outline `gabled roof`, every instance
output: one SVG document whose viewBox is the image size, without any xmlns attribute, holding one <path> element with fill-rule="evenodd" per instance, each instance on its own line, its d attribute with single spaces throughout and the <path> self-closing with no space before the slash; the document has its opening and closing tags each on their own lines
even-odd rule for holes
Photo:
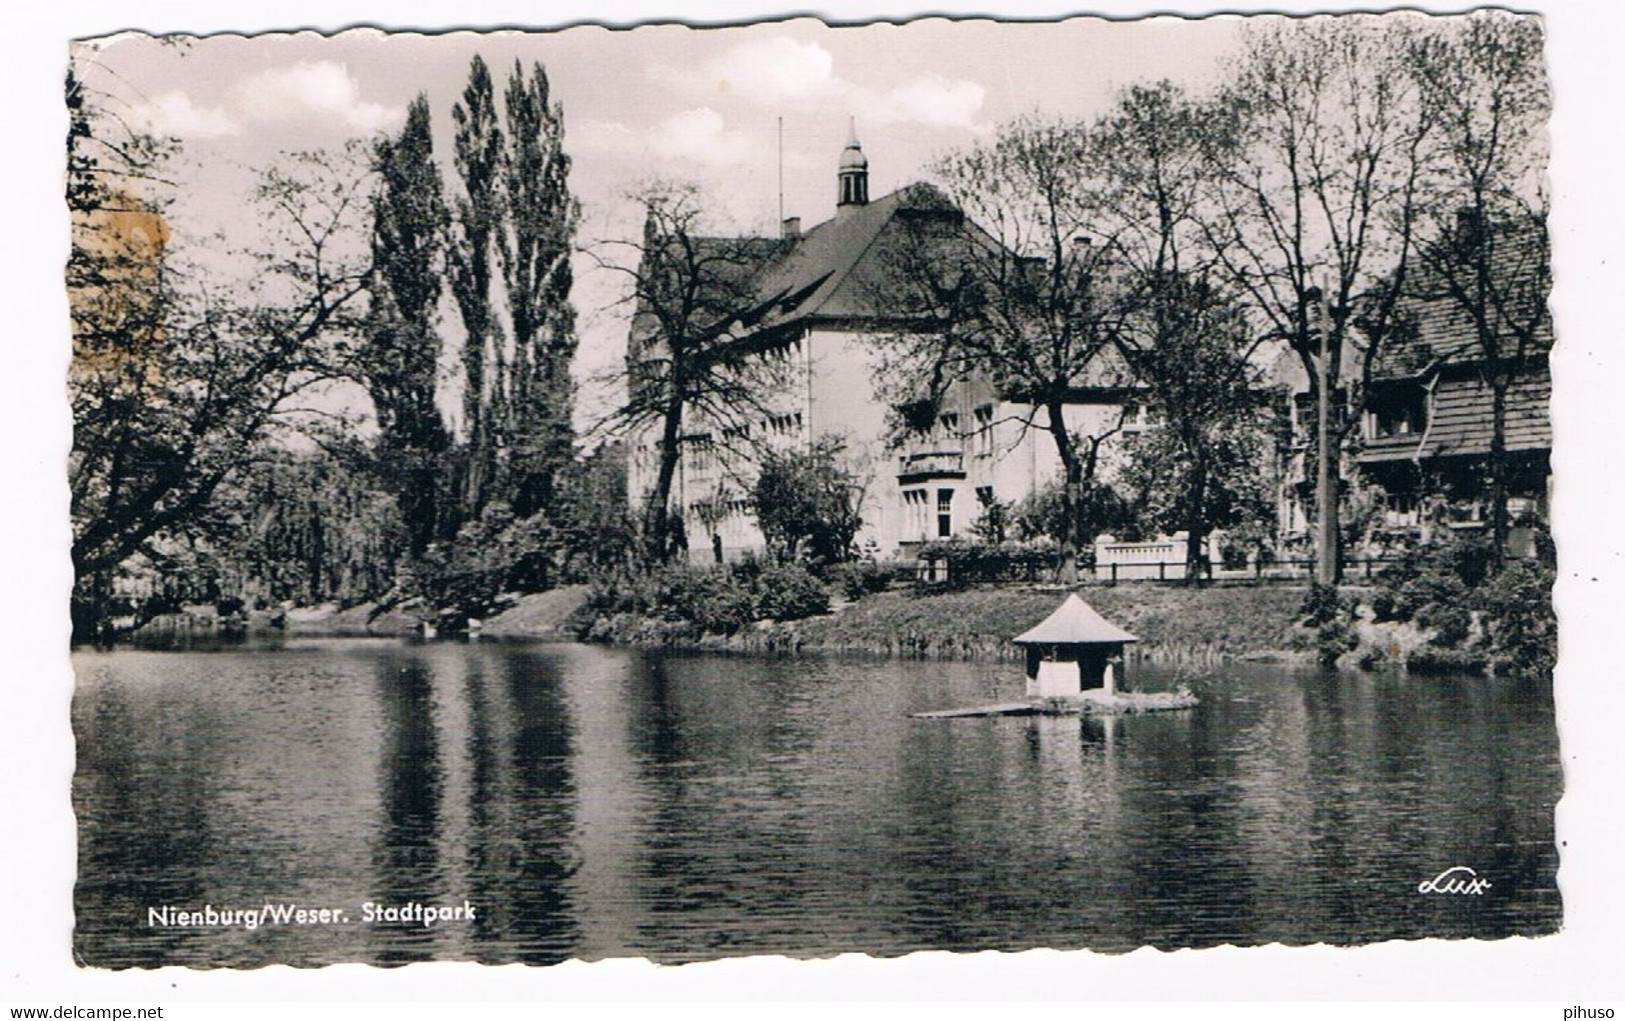
<svg viewBox="0 0 1625 1021">
<path fill-rule="evenodd" d="M 1041 623 L 1012 640 L 1021 644 L 1112 644 L 1139 641 L 1137 637 L 1109 622 L 1077 595 L 1073 593 Z"/>
<path fill-rule="evenodd" d="M 761 325 L 769 328 L 812 317 L 861 318 L 887 314 L 878 301 L 885 292 L 883 276 L 893 261 L 865 257 L 908 242 L 909 231 L 899 217 L 919 213 L 958 216 L 958 210 L 942 192 L 928 184 L 913 184 L 864 205 L 844 207 L 834 218 L 812 228 L 763 266 L 755 289 L 758 295 L 777 304 Z"/>
<path fill-rule="evenodd" d="M 753 333 L 775 330 L 812 319 L 875 319 L 897 316 L 897 310 L 884 308 L 884 301 L 898 294 L 898 260 L 890 256 L 920 241 L 904 220 L 936 216 L 958 223 L 959 211 L 942 192 L 929 184 L 914 184 L 862 205 L 846 205 L 832 218 L 792 238 L 749 238 L 699 237 L 690 239 L 702 253 L 711 254 L 710 272 L 717 274 L 718 304 Z M 634 318 L 632 333 L 636 340 L 652 340 L 657 332 L 652 317 L 642 310 Z"/>
</svg>

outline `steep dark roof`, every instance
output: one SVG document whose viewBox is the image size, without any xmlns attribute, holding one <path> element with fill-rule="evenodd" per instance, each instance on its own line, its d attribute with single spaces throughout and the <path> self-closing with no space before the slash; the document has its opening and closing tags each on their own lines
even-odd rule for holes
<svg viewBox="0 0 1625 1021">
<path fill-rule="evenodd" d="M 1414 377 L 1441 363 L 1460 364 L 1484 359 L 1473 317 L 1451 285 L 1454 276 L 1459 284 L 1469 284 L 1470 260 L 1463 256 L 1454 269 L 1438 260 L 1442 245 L 1419 257 L 1400 307 L 1400 330 L 1384 344 L 1373 373 L 1378 378 Z M 1549 251 L 1544 227 L 1527 221 L 1516 225 L 1500 224 L 1493 228 L 1481 243 L 1489 246 L 1490 290 L 1499 299 L 1489 305 L 1503 309 L 1501 328 L 1510 350 L 1513 329 L 1530 331 L 1526 354 L 1539 355 L 1549 351 L 1553 341 L 1551 320 L 1546 308 L 1550 275 Z"/>
<path fill-rule="evenodd" d="M 763 320 L 763 327 L 775 327 L 810 318 L 868 318 L 887 315 L 879 300 L 887 292 L 887 275 L 896 273 L 897 260 L 886 258 L 866 258 L 913 243 L 902 219 L 910 215 L 929 214 L 956 216 L 958 212 L 944 194 L 928 184 L 914 184 L 861 206 L 847 206 L 834 218 L 812 228 L 761 269 L 756 290 L 763 299 L 776 302 L 774 312 Z"/>
<path fill-rule="evenodd" d="M 714 273 L 720 265 L 715 288 L 728 294 L 718 302 L 751 332 L 773 331 L 816 319 L 879 320 L 897 314 L 885 308 L 882 299 L 897 293 L 900 260 L 894 257 L 909 245 L 917 245 L 919 235 L 902 222 L 911 218 L 939 217 L 957 222 L 958 210 L 938 189 L 926 184 L 914 184 L 863 205 L 844 206 L 835 217 L 794 238 L 693 238 L 698 250 L 717 257 L 709 263 Z M 653 340 L 657 328 L 646 310 L 635 316 L 631 331 L 635 341 Z"/>
</svg>

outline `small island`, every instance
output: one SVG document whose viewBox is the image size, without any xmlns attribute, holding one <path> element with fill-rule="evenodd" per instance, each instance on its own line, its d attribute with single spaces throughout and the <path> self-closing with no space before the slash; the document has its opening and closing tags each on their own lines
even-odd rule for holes
<svg viewBox="0 0 1625 1021">
<path fill-rule="evenodd" d="M 1195 706 L 1198 699 L 1188 691 L 1144 692 L 1118 690 L 1118 681 L 1124 681 L 1124 647 L 1140 639 L 1105 619 L 1074 592 L 1044 620 L 1012 640 L 1026 652 L 1026 698 L 1022 701 L 911 714 L 914 718 L 933 719 L 1019 715 L 1112 715 L 1183 709 Z"/>
</svg>

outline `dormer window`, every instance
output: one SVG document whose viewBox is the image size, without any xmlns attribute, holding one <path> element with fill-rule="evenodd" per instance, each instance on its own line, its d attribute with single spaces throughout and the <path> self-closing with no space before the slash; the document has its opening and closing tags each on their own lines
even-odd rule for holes
<svg viewBox="0 0 1625 1021">
<path fill-rule="evenodd" d="M 1421 435 L 1425 431 L 1427 423 L 1426 393 L 1420 386 L 1406 385 L 1373 394 L 1367 418 L 1368 438 L 1375 440 L 1394 439 Z"/>
</svg>

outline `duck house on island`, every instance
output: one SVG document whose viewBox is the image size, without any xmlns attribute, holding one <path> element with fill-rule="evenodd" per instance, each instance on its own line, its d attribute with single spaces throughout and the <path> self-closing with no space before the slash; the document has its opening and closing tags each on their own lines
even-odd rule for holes
<svg viewBox="0 0 1625 1021">
<path fill-rule="evenodd" d="M 1088 690 L 1098 689 L 1106 696 L 1115 696 L 1117 687 L 1124 681 L 1124 649 L 1127 644 L 1139 641 L 1137 637 L 1107 620 L 1074 592 L 1043 621 L 1014 639 L 1026 652 L 1026 695 L 1030 698 L 1076 698 Z"/>
</svg>

